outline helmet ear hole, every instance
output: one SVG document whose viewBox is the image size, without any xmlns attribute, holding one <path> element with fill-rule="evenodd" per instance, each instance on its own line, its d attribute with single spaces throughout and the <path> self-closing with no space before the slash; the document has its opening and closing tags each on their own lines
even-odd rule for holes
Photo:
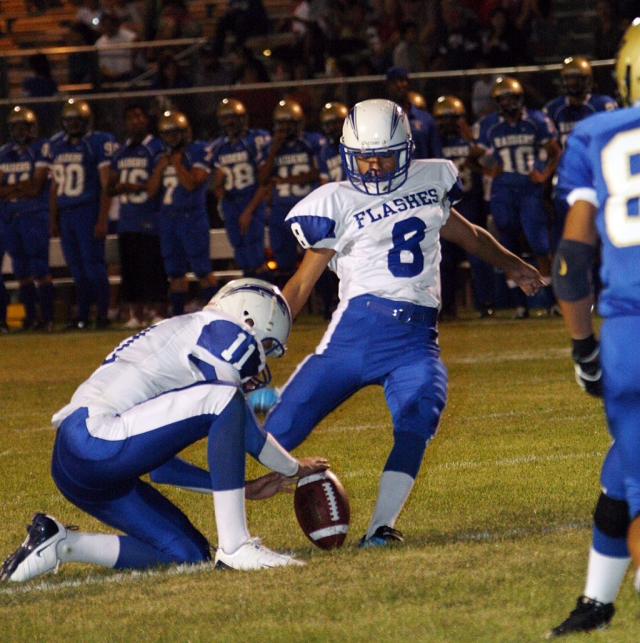
<svg viewBox="0 0 640 643">
<path fill-rule="evenodd" d="M 255 325 L 254 321 L 251 317 L 247 316 L 250 314 L 246 311 L 244 311 L 244 320 L 243 318 L 244 323 L 253 328 Z"/>
</svg>

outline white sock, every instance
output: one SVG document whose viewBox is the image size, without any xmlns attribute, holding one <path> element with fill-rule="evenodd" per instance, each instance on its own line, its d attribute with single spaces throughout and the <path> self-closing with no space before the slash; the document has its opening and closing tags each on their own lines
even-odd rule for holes
<svg viewBox="0 0 640 643">
<path fill-rule="evenodd" d="M 370 538 L 379 527 L 384 526 L 393 527 L 404 504 L 411 491 L 415 480 L 409 475 L 405 473 L 396 471 L 383 471 L 379 485 L 378 496 L 374 512 L 366 537 Z"/>
<path fill-rule="evenodd" d="M 590 550 L 587 573 L 587 577 L 584 595 L 588 597 L 604 604 L 613 603 L 617 596 L 630 562 L 631 558 L 621 558 L 606 556 L 599 553 L 592 547 Z"/>
<path fill-rule="evenodd" d="M 72 562 L 82 562 L 95 564 L 110 568 L 115 567 L 120 551 L 120 541 L 118 536 L 67 531 L 67 537 L 56 545 L 56 553 L 61 563 Z"/>
<path fill-rule="evenodd" d="M 216 524 L 218 535 L 218 546 L 227 554 L 232 554 L 249 540 L 249 535 L 246 522 L 244 486 L 243 488 L 224 491 L 214 491 L 213 494 Z"/>
</svg>

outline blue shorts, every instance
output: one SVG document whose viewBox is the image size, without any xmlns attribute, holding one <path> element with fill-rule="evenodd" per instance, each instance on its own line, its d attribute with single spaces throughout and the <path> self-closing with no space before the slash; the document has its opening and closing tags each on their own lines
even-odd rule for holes
<svg viewBox="0 0 640 643">
<path fill-rule="evenodd" d="M 408 432 L 428 441 L 436 432 L 447 395 L 447 371 L 439 357 L 438 334 L 436 326 L 437 309 L 363 295 L 339 306 L 315 354 L 308 356 L 296 370 L 281 392 L 280 400 L 267 417 L 265 427 L 288 451 L 300 444 L 323 418 L 361 388 L 374 384 L 383 386 L 395 433 Z"/>
<path fill-rule="evenodd" d="M 199 279 L 211 273 L 211 263 L 209 255 L 209 225 L 207 213 L 203 211 L 181 213 L 177 215 L 162 213 L 159 218 L 159 234 L 161 245 L 161 250 L 167 274 L 171 279 L 179 279 L 187 273 L 188 264 Z"/>
<path fill-rule="evenodd" d="M 21 280 L 30 277 L 41 279 L 50 274 L 49 261 L 49 215 L 48 211 L 27 213 L 11 217 L 7 225 L 7 249 L 12 258 L 13 266 L 13 271 L 17 279 Z"/>
</svg>

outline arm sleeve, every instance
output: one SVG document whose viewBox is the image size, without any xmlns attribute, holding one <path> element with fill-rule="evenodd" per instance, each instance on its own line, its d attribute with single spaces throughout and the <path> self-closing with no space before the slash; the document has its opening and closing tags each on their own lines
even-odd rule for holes
<svg viewBox="0 0 640 643">
<path fill-rule="evenodd" d="M 589 135 L 580 128 L 576 128 L 569 136 L 566 141 L 565 148 L 558 167 L 558 191 L 567 195 L 567 201 L 571 206 L 578 200 L 584 200 L 599 208 L 599 204 L 594 185 L 594 177 L 589 155 Z"/>
</svg>

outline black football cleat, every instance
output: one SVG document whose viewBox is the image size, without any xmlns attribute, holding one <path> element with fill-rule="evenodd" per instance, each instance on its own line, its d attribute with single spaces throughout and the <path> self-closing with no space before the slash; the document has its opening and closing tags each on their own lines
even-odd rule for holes
<svg viewBox="0 0 640 643">
<path fill-rule="evenodd" d="M 584 596 L 578 598 L 576 607 L 570 614 L 566 620 L 548 632 L 546 638 L 551 639 L 567 634 L 605 629 L 609 624 L 615 612 L 613 603 L 604 604 Z"/>
<path fill-rule="evenodd" d="M 360 540 L 358 546 L 360 548 L 383 547 L 391 544 L 404 542 L 403 534 L 398 530 L 385 526 L 380 526 L 369 539 L 365 534 Z"/>
</svg>

